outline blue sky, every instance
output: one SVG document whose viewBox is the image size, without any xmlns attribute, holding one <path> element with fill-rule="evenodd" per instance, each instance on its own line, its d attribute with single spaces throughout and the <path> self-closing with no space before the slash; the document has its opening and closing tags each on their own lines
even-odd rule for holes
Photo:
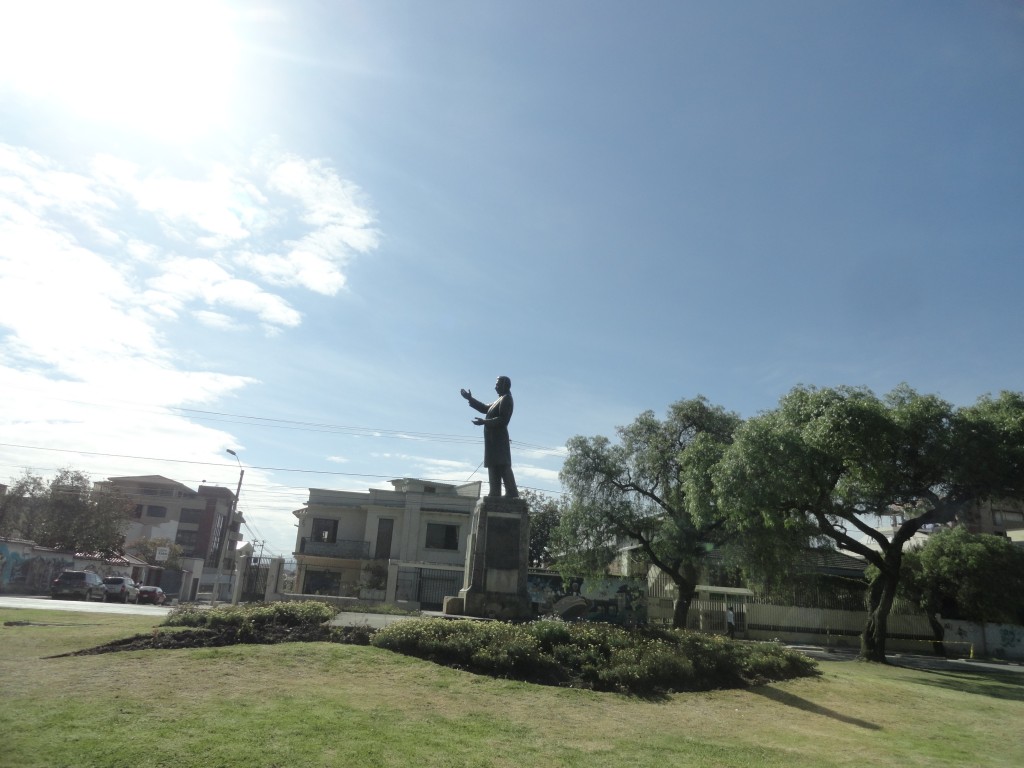
<svg viewBox="0 0 1024 768">
<path fill-rule="evenodd" d="M 234 487 L 239 466 L 224 450 L 234 448 L 247 469 L 240 507 L 268 551 L 289 553 L 294 542 L 293 516 L 310 486 L 361 490 L 404 475 L 454 481 L 481 478 L 482 441 L 459 387 L 487 400 L 499 373 L 513 378 L 513 461 L 520 485 L 557 492 L 562 447 L 573 434 L 608 435 L 642 411 L 700 394 L 747 417 L 772 406 L 794 385 L 865 385 L 882 394 L 902 382 L 963 405 L 988 392 L 1022 388 L 1024 311 L 1024 6 L 1014 1 L 807 2 L 620 2 L 38 3 L 0 6 L 0 392 L 0 479 L 71 466 L 95 477 L 159 473 L 193 486 L 203 481 Z"/>
</svg>

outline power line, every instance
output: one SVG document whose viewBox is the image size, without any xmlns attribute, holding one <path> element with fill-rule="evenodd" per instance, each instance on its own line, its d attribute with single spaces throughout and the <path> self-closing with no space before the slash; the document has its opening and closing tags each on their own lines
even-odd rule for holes
<svg viewBox="0 0 1024 768">
<path fill-rule="evenodd" d="M 0 443 L 0 447 L 7 447 L 31 450 L 50 451 L 64 453 L 73 453 L 83 455 L 146 461 L 174 463 L 221 467 L 235 467 L 227 463 L 211 462 L 120 454 L 70 449 L 64 449 L 16 444 Z M 246 468 L 270 471 L 287 472 L 368 478 L 392 478 L 392 475 L 383 475 L 360 473 L 349 473 L 337 471 L 315 470 L 296 468 L 274 467 L 247 464 Z"/>
<path fill-rule="evenodd" d="M 71 449 L 65 449 L 18 444 L 0 443 L 0 447 L 6 447 L 42 451 L 65 453 L 142 461 L 160 462 L 206 466 L 236 468 L 229 463 L 212 462 L 119 454 Z M 247 464 L 246 468 L 266 471 L 362 478 L 391 480 L 395 478 L 394 474 L 348 473 L 338 471 L 277 467 Z M 458 484 L 458 481 L 432 478 L 421 478 L 434 482 L 449 484 Z M 521 486 L 530 490 L 535 490 L 546 493 L 560 495 L 559 491 Z M 304 488 L 301 486 L 278 486 L 284 488 Z"/>
<path fill-rule="evenodd" d="M 461 444 L 480 444 L 482 437 L 472 436 L 355 426 L 316 422 L 310 422 L 187 408 L 175 406 L 158 406 L 110 404 L 63 398 L 48 397 L 47 399 L 102 408 L 122 410 L 126 408 L 154 413 L 177 412 L 183 414 L 193 414 L 192 418 L 220 423 L 231 423 L 280 429 L 347 434 L 364 437 L 381 437 Z M 512 440 L 512 445 L 552 455 L 560 455 L 565 450 L 516 440 Z"/>
</svg>

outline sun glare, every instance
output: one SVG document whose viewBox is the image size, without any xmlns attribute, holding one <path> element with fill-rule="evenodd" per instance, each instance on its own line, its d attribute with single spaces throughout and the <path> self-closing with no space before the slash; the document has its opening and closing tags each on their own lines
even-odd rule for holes
<svg viewBox="0 0 1024 768">
<path fill-rule="evenodd" d="M 224 6 L 211 2 L 79 2 L 44 2 L 9 3 L 0 13 L 0 82 L 40 98 L 57 100 L 79 116 L 168 139 L 188 139 L 224 126 L 229 117 L 237 55 L 230 17 Z"/>
</svg>

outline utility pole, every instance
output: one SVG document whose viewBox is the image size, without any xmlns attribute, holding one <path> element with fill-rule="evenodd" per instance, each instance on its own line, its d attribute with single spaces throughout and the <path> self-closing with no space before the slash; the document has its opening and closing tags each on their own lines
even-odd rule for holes
<svg viewBox="0 0 1024 768">
<path fill-rule="evenodd" d="M 219 586 L 222 573 L 224 557 L 227 549 L 230 529 L 231 524 L 237 512 L 239 497 L 244 475 L 244 469 L 235 451 L 231 449 L 226 449 L 226 452 L 236 458 L 240 471 L 237 489 L 228 514 L 223 527 L 217 560 L 217 585 Z"/>
</svg>

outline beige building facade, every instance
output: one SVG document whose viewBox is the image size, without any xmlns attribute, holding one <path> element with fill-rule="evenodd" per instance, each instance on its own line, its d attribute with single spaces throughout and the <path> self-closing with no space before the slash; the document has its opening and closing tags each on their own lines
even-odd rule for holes
<svg viewBox="0 0 1024 768">
<path fill-rule="evenodd" d="M 293 513 L 298 520 L 295 554 L 297 565 L 295 590 L 303 594 L 371 601 L 383 601 L 409 607 L 439 610 L 444 596 L 456 594 L 462 584 L 467 542 L 476 505 L 480 495 L 481 482 L 457 485 L 407 478 L 391 480 L 392 489 L 371 489 L 365 492 L 339 491 L 311 488 L 307 505 Z"/>
</svg>

